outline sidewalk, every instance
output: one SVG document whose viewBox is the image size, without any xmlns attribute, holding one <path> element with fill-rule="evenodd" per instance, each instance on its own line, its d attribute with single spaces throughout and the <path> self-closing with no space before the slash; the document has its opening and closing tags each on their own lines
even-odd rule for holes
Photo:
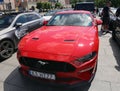
<svg viewBox="0 0 120 91">
<path fill-rule="evenodd" d="M 114 42 L 116 41 L 113 41 L 110 33 L 105 34 L 107 35 L 100 35 L 99 39 L 100 39 L 99 57 L 98 63 L 98 67 L 97 72 L 95 78 L 92 83 L 90 88 L 89 91 L 119 91 L 120 87 L 120 48 L 118 48 L 118 45 Z"/>
</svg>

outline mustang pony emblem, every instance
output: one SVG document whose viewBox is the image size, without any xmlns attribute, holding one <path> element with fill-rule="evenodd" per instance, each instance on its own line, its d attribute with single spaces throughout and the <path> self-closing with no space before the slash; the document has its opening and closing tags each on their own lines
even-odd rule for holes
<svg viewBox="0 0 120 91">
<path fill-rule="evenodd" d="M 38 61 L 38 63 L 40 63 L 42 65 L 48 64 L 48 62 Z"/>
</svg>

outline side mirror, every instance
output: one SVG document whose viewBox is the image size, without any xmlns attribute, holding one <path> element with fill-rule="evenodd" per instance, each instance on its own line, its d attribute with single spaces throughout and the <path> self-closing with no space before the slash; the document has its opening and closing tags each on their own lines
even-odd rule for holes
<svg viewBox="0 0 120 91">
<path fill-rule="evenodd" d="M 17 23 L 16 22 L 15 27 L 18 28 L 23 25 L 22 24 L 22 23 Z"/>
<path fill-rule="evenodd" d="M 96 24 L 98 25 L 100 25 L 104 22 L 100 19 L 96 19 Z"/>
</svg>

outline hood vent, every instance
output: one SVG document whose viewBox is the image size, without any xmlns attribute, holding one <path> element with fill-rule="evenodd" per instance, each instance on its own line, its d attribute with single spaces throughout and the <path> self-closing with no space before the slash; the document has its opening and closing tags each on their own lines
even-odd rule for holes
<svg viewBox="0 0 120 91">
<path fill-rule="evenodd" d="M 35 37 L 31 39 L 36 40 L 40 39 L 36 37 L 35 39 Z"/>
<path fill-rule="evenodd" d="M 76 40 L 70 39 L 67 39 L 63 41 L 67 42 L 74 42 Z"/>
</svg>

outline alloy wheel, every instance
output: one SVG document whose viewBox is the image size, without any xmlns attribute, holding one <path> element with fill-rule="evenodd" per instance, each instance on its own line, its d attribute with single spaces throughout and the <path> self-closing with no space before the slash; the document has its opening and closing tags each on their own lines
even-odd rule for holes
<svg viewBox="0 0 120 91">
<path fill-rule="evenodd" d="M 7 41 L 2 41 L 0 44 L 0 57 L 4 59 L 9 58 L 11 55 L 12 57 L 12 55 L 14 51 L 14 46 L 12 42 L 10 41 L 9 41 L 5 40 Z"/>
</svg>

